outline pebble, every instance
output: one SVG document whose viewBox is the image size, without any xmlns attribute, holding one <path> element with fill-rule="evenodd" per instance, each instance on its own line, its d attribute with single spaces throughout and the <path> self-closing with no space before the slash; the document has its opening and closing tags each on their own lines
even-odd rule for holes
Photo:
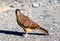
<svg viewBox="0 0 60 41">
<path fill-rule="evenodd" d="M 54 26 L 58 26 L 58 24 L 53 24 Z"/>
<path fill-rule="evenodd" d="M 11 6 L 9 6 L 13 8 L 15 7 Z"/>
<path fill-rule="evenodd" d="M 40 6 L 41 5 L 37 3 L 33 3 L 32 6 L 32 7 L 36 8 Z"/>
<path fill-rule="evenodd" d="M 24 0 L 14 0 L 19 3 L 23 3 Z"/>
<path fill-rule="evenodd" d="M 50 33 L 50 35 L 53 35 L 55 33 Z"/>
<path fill-rule="evenodd" d="M 57 3 L 57 1 L 54 2 Z"/>
<path fill-rule="evenodd" d="M 60 0 L 57 0 L 58 3 L 60 3 Z"/>
<path fill-rule="evenodd" d="M 53 28 L 49 28 L 52 30 L 53 30 Z"/>
<path fill-rule="evenodd" d="M 11 39 L 8 40 L 11 41 Z"/>
</svg>

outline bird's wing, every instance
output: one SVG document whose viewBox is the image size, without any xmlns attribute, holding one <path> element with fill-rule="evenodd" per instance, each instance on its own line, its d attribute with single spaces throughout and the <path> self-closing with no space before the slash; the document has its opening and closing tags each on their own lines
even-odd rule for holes
<svg viewBox="0 0 60 41">
<path fill-rule="evenodd" d="M 38 25 L 37 24 L 25 16 L 22 18 L 23 25 L 27 27 L 34 28 Z"/>
</svg>

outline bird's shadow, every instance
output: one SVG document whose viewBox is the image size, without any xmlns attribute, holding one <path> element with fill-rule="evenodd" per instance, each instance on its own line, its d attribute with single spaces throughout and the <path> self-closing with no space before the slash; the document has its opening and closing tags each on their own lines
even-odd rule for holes
<svg viewBox="0 0 60 41">
<path fill-rule="evenodd" d="M 4 30 L 0 30 L 0 33 L 8 34 L 20 36 L 22 36 L 26 33 L 23 32 L 11 31 Z M 36 35 L 44 35 L 46 34 L 38 33 L 29 33 L 27 34 Z"/>
</svg>

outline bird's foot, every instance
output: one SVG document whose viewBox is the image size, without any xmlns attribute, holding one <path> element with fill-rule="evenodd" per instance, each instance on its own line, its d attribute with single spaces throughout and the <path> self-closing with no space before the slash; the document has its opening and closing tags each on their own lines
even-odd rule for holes
<svg viewBox="0 0 60 41">
<path fill-rule="evenodd" d="M 26 38 L 28 38 L 28 33 L 27 33 L 23 36 Z"/>
</svg>

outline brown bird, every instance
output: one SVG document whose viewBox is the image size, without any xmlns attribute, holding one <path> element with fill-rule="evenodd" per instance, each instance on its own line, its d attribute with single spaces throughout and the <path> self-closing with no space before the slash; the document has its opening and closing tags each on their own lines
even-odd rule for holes
<svg viewBox="0 0 60 41">
<path fill-rule="evenodd" d="M 26 34 L 25 33 L 25 37 L 27 37 L 28 33 L 31 32 L 31 29 L 38 29 L 44 33 L 45 35 L 49 35 L 48 31 L 43 28 L 36 23 L 29 19 L 27 16 L 23 15 L 19 9 L 16 9 L 16 17 L 18 25 L 22 27 L 24 30 Z"/>
</svg>

